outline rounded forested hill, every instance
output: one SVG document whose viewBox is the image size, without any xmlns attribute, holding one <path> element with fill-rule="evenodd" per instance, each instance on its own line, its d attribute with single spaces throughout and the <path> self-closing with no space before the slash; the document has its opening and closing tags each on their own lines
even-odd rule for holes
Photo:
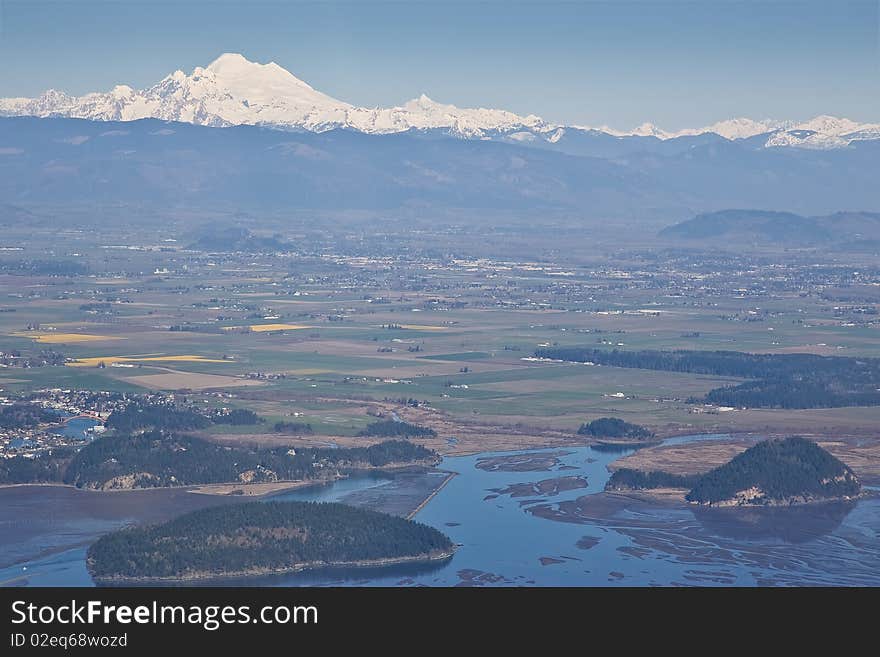
<svg viewBox="0 0 880 657">
<path fill-rule="evenodd" d="M 799 503 L 817 500 L 850 498 L 859 495 L 861 488 L 859 481 L 850 468 L 817 444 L 801 437 L 791 437 L 760 442 L 732 459 L 727 463 L 712 470 L 700 477 L 686 498 L 690 501 L 705 504 L 762 504 Z"/>
<path fill-rule="evenodd" d="M 89 548 L 87 561 L 90 571 L 97 581 L 226 577 L 287 572 L 304 568 L 332 565 L 368 565 L 399 560 L 440 559 L 452 554 L 453 545 L 449 538 L 432 527 L 399 517 L 336 503 L 296 502 L 252 502 L 214 507 L 189 513 L 159 525 L 123 529 L 103 536 Z"/>
</svg>

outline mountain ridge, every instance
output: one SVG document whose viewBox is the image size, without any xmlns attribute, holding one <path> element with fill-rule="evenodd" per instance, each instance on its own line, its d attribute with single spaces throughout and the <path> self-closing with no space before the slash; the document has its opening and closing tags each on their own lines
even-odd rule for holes
<svg viewBox="0 0 880 657">
<path fill-rule="evenodd" d="M 659 236 L 663 238 L 692 241 L 713 240 L 729 243 L 741 241 L 760 244 L 781 244 L 799 247 L 848 242 L 853 246 L 860 242 L 870 245 L 880 239 L 880 213 L 861 211 L 839 211 L 825 215 L 809 216 L 790 212 L 748 209 L 729 209 L 714 212 L 700 213 L 690 219 L 667 227 L 660 231 Z"/>
<path fill-rule="evenodd" d="M 418 130 L 440 130 L 457 137 L 471 139 L 495 139 L 556 144 L 569 133 L 596 133 L 616 138 L 652 138 L 664 141 L 710 134 L 731 140 L 759 138 L 760 147 L 792 147 L 822 149 L 843 148 L 857 141 L 880 139 L 880 124 L 860 123 L 844 118 L 822 115 L 804 122 L 732 118 L 700 128 L 669 132 L 647 122 L 628 132 L 604 126 L 598 127 L 553 124 L 533 114 L 522 116 L 502 109 L 464 108 L 436 102 L 424 94 L 400 106 L 384 108 L 359 107 L 324 94 L 274 62 L 263 64 L 250 61 L 238 53 L 224 53 L 205 67 L 196 67 L 189 76 L 179 69 L 152 86 L 139 90 L 120 83 L 107 93 L 95 92 L 76 97 L 51 88 L 36 98 L 0 98 L 0 116 L 62 117 L 106 121 L 128 121 L 150 118 L 216 127 L 257 125 L 289 130 L 320 132 L 343 128 L 377 135 Z"/>
<path fill-rule="evenodd" d="M 876 181 L 880 175 L 880 142 L 862 142 L 844 150 L 756 149 L 741 141 L 689 136 L 673 143 L 646 138 L 589 137 L 557 147 L 535 147 L 512 140 L 461 139 L 419 130 L 377 136 L 343 128 L 324 132 L 291 132 L 250 125 L 216 128 L 150 119 L 125 122 L 103 122 L 66 118 L 0 117 L 0 200 L 7 206 L 31 207 L 35 204 L 117 203 L 124 202 L 196 206 L 294 207 L 304 210 L 420 211 L 423 215 L 450 209 L 521 214 L 561 212 L 570 217 L 615 218 L 657 222 L 653 230 L 686 216 L 738 206 L 788 211 L 805 215 L 829 214 L 848 207 L 880 212 Z"/>
</svg>

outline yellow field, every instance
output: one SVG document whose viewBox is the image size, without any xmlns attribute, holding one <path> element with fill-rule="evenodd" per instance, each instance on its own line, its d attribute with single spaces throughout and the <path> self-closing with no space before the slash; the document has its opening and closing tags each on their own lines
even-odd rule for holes
<svg viewBox="0 0 880 657">
<path fill-rule="evenodd" d="M 209 363 L 222 363 L 231 361 L 219 359 L 211 359 L 195 355 L 150 355 L 146 356 L 111 356 L 82 358 L 74 362 L 65 363 L 66 365 L 76 367 L 93 367 L 97 366 L 102 362 L 109 366 L 112 363 L 123 363 L 130 362 L 135 363 L 151 361 L 166 362 L 186 362 Z"/>
<path fill-rule="evenodd" d="M 250 330 L 254 332 L 264 332 L 288 330 L 297 330 L 311 328 L 311 326 L 296 324 L 272 323 L 272 324 L 250 325 Z M 243 326 L 237 326 L 235 327 L 225 327 L 225 330 L 233 330 L 237 329 L 248 328 Z"/>
<path fill-rule="evenodd" d="M 58 332 L 19 332 L 11 334 L 17 337 L 28 337 L 40 343 L 52 344 L 86 342 L 105 340 L 114 340 L 125 339 L 120 337 L 91 334 L 60 333 Z"/>
</svg>

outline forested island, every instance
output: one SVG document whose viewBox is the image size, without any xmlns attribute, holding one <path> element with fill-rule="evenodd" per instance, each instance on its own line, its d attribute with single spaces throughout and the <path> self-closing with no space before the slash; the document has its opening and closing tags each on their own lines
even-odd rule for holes
<svg viewBox="0 0 880 657">
<path fill-rule="evenodd" d="M 644 440 L 653 438 L 655 434 L 643 426 L 636 424 L 627 422 L 619 418 L 613 417 L 604 417 L 582 425 L 578 431 L 578 435 L 586 435 L 594 437 L 613 438 L 621 438 L 637 440 Z"/>
<path fill-rule="evenodd" d="M 860 495 L 861 487 L 859 480 L 850 468 L 817 444 L 802 437 L 790 437 L 763 441 L 749 448 L 726 463 L 704 474 L 692 475 L 680 475 L 658 471 L 646 472 L 625 468 L 616 470 L 607 483 L 606 490 L 644 490 L 660 488 L 690 488 L 685 499 L 696 504 L 719 506 L 766 506 L 793 505 L 822 501 L 851 499 Z"/>
<path fill-rule="evenodd" d="M 433 465 L 440 459 L 432 450 L 404 441 L 388 441 L 364 447 L 330 449 L 326 448 L 232 448 L 190 435 L 151 431 L 142 434 L 101 437 L 79 450 L 56 450 L 36 458 L 16 457 L 0 460 L 0 484 L 33 483 L 63 483 L 82 488 L 101 490 L 164 487 L 227 483 L 248 483 L 332 479 L 354 470 L 415 465 L 424 466 Z"/>
<path fill-rule="evenodd" d="M 713 389 L 702 398 L 695 398 L 690 401 L 737 407 L 798 409 L 880 405 L 880 359 L 802 354 L 758 354 L 730 351 L 705 351 L 683 350 L 670 351 L 648 350 L 632 351 L 608 350 L 589 347 L 548 347 L 535 350 L 535 357 L 575 362 L 588 362 L 608 366 L 734 377 L 752 380 L 740 384 Z"/>
<path fill-rule="evenodd" d="M 96 583 L 117 584 L 246 577 L 294 572 L 306 569 L 337 566 L 375 566 L 398 563 L 449 559 L 455 549 L 448 537 L 432 527 L 399 517 L 336 503 L 294 502 L 254 502 L 208 508 L 183 515 L 163 524 L 123 529 L 101 537 L 88 549 L 87 566 Z"/>
</svg>

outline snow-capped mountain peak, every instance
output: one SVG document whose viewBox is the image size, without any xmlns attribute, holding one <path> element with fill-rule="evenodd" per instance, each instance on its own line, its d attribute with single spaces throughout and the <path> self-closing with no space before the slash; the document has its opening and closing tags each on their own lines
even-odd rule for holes
<svg viewBox="0 0 880 657">
<path fill-rule="evenodd" d="M 772 133 L 764 145 L 768 147 L 794 146 L 803 148 L 828 149 L 845 147 L 856 141 L 869 140 L 880 138 L 880 124 L 860 124 L 849 119 L 825 115 L 821 115 L 810 120 L 793 125 L 789 124 Z"/>
<path fill-rule="evenodd" d="M 669 138 L 672 135 L 650 122 L 645 122 L 640 125 L 630 133 L 633 136 L 648 136 L 663 139 Z"/>
<path fill-rule="evenodd" d="M 134 89 L 127 85 L 117 85 L 112 89 L 110 93 L 113 97 L 120 98 L 129 97 L 134 93 Z"/>
<path fill-rule="evenodd" d="M 772 132 L 782 129 L 786 129 L 792 127 L 792 122 L 780 121 L 772 119 L 757 120 L 741 117 L 718 122 L 697 130 L 688 130 L 680 131 L 676 136 L 688 134 L 689 135 L 707 133 L 714 133 L 730 140 L 742 139 Z"/>
<path fill-rule="evenodd" d="M 370 109 L 355 106 L 322 93 L 274 62 L 264 64 L 250 61 L 241 54 L 224 53 L 205 67 L 195 67 L 190 75 L 178 70 L 167 76 L 154 86 L 138 91 L 121 84 L 108 93 L 94 93 L 75 98 L 52 90 L 35 99 L 0 99 L 0 115 L 66 116 L 85 119 L 126 121 L 149 117 L 212 126 L 250 124 L 321 132 L 336 128 L 346 128 L 372 133 L 387 133 L 418 129 L 444 129 L 463 137 L 482 137 L 488 131 L 513 131 L 518 128 L 542 129 L 545 123 L 536 116 L 520 117 L 510 112 L 488 109 L 465 109 L 436 102 L 424 94 L 400 107 Z"/>
<path fill-rule="evenodd" d="M 340 102 L 316 91 L 308 84 L 274 62 L 263 64 L 249 61 L 243 55 L 234 53 L 225 53 L 203 68 L 197 67 L 193 73 L 193 77 L 213 76 L 214 82 L 219 86 L 236 95 L 256 101 L 282 97 L 290 98 L 300 94 L 307 99 L 312 99 L 311 94 L 316 94 L 322 101 L 330 100 L 336 103 Z"/>
<path fill-rule="evenodd" d="M 653 123 L 645 122 L 631 130 L 618 130 L 606 125 L 598 127 L 582 126 L 572 126 L 579 130 L 593 132 L 599 132 L 618 137 L 652 137 L 660 139 L 668 139 L 673 135 L 661 129 Z"/>
<path fill-rule="evenodd" d="M 838 136 L 850 133 L 859 130 L 862 126 L 855 122 L 848 119 L 825 115 L 820 115 L 808 121 L 799 124 L 793 129 L 800 130 L 807 130 L 830 135 Z"/>
<path fill-rule="evenodd" d="M 0 115 L 62 116 L 95 120 L 125 121 L 150 118 L 220 127 L 244 124 L 320 132 L 337 128 L 380 134 L 417 130 L 442 130 L 459 137 L 484 139 L 502 137 L 524 143 L 539 140 L 555 144 L 565 137 L 564 126 L 551 124 L 534 115 L 522 116 L 505 110 L 480 108 L 469 109 L 437 102 L 424 93 L 400 107 L 380 108 L 358 107 L 320 92 L 275 62 L 255 63 L 238 53 L 224 53 L 204 67 L 195 67 L 190 75 L 178 69 L 151 87 L 139 91 L 122 83 L 106 93 L 91 93 L 78 97 L 50 89 L 37 98 L 0 98 Z M 645 123 L 630 131 L 572 126 L 574 130 L 599 132 L 619 137 L 650 137 L 665 140 L 712 132 L 732 141 L 767 134 L 766 146 L 794 146 L 816 148 L 832 148 L 845 146 L 856 140 L 880 138 L 880 124 L 862 124 L 843 118 L 823 115 L 802 123 L 784 121 L 735 118 L 701 128 L 668 132 L 651 123 Z"/>
<path fill-rule="evenodd" d="M 453 107 L 451 106 L 444 105 L 433 100 L 427 94 L 423 93 L 418 97 L 411 100 L 404 104 L 403 108 L 409 111 L 416 111 L 420 110 L 431 111 L 435 111 Z"/>
<path fill-rule="evenodd" d="M 210 63 L 205 68 L 197 67 L 197 70 L 207 70 L 219 75 L 225 73 L 235 75 L 258 72 L 265 69 L 278 69 L 284 73 L 288 73 L 286 71 L 273 62 L 266 64 L 251 61 L 239 53 L 234 53 L 228 52 L 222 54 Z"/>
</svg>

